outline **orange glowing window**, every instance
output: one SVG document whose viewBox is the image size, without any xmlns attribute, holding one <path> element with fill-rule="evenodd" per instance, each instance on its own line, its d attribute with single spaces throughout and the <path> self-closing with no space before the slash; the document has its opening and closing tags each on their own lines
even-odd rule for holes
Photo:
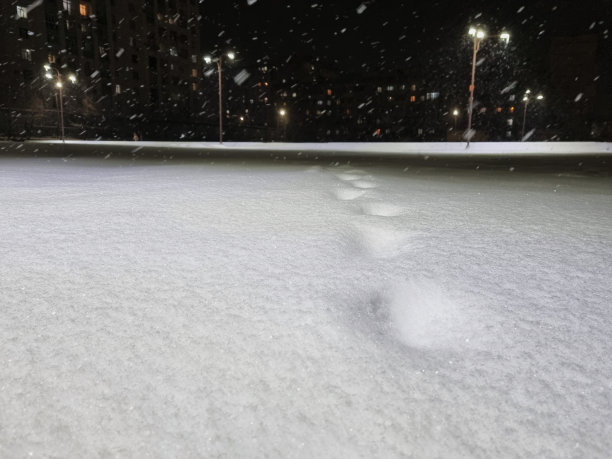
<svg viewBox="0 0 612 459">
<path fill-rule="evenodd" d="M 330 96 L 332 95 L 332 90 L 330 89 L 327 90 L 327 95 Z"/>
<path fill-rule="evenodd" d="M 511 106 L 509 110 L 511 114 L 512 113 L 514 112 L 514 106 Z"/>
<path fill-rule="evenodd" d="M 496 113 L 500 113 L 502 110 L 502 108 L 501 107 L 497 107 L 496 111 L 498 112 Z"/>
<path fill-rule="evenodd" d="M 415 102 L 416 100 L 416 96 L 412 95 L 411 97 L 410 95 L 410 102 Z"/>
<path fill-rule="evenodd" d="M 80 15 L 83 16 L 88 16 L 88 7 L 86 4 L 82 3 L 80 3 L 79 6 Z"/>
</svg>

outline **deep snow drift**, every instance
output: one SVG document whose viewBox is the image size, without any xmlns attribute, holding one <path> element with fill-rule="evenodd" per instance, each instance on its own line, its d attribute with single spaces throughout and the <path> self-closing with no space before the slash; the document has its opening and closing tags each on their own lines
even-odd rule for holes
<svg viewBox="0 0 612 459">
<path fill-rule="evenodd" d="M 350 165 L 178 163 L 50 159 L 1 159 L 0 174 L 0 457 L 218 457 L 411 457 L 607 457 L 612 449 L 612 186 L 609 178 L 580 175 L 355 167 Z"/>
</svg>

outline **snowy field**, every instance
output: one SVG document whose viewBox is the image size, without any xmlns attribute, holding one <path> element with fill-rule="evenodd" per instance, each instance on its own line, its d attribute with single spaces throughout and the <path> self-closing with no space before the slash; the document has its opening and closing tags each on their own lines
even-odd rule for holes
<svg viewBox="0 0 612 459">
<path fill-rule="evenodd" d="M 612 448 L 612 183 L 607 174 L 525 172 L 355 166 L 351 164 L 104 161 L 99 159 L 4 159 L 0 163 L 0 457 L 339 457 L 546 457 L 607 458 Z"/>
</svg>

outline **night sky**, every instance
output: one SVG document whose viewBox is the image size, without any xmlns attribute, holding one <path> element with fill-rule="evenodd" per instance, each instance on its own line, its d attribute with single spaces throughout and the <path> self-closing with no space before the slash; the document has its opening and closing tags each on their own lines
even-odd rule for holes
<svg viewBox="0 0 612 459">
<path fill-rule="evenodd" d="M 323 65 L 347 72 L 391 70 L 398 68 L 407 68 L 417 71 L 444 73 L 452 62 L 461 59 L 469 62 L 469 44 L 465 35 L 469 24 L 482 24 L 493 34 L 505 29 L 512 34 L 511 47 L 518 57 L 517 63 L 524 66 L 540 67 L 545 59 L 551 36 L 573 36 L 591 33 L 600 35 L 603 42 L 609 42 L 608 34 L 612 24 L 612 2 L 608 0 L 569 1 L 565 0 L 515 1 L 445 1 L 347 0 L 337 1 L 313 0 L 308 1 L 266 0 L 253 1 L 203 0 L 202 9 L 206 21 L 203 42 L 205 48 L 218 46 L 234 48 L 246 63 L 264 59 L 279 67 L 290 57 L 308 56 L 320 61 Z M 609 54 L 609 45 L 601 51 Z M 538 68 L 535 73 L 544 71 Z"/>
</svg>

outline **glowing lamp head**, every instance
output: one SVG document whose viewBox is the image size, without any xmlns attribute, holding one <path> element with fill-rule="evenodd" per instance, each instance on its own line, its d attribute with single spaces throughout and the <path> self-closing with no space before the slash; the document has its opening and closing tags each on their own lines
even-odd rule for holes
<svg viewBox="0 0 612 459">
<path fill-rule="evenodd" d="M 56 84 L 56 85 L 58 88 L 62 88 L 63 85 L 62 82 L 58 81 Z"/>
<path fill-rule="evenodd" d="M 76 84 L 76 77 L 75 75 L 71 75 L 68 77 L 70 81 L 74 84 Z"/>
<path fill-rule="evenodd" d="M 45 73 L 45 77 L 48 79 L 52 79 L 53 77 L 51 73 L 50 72 L 46 72 L 48 73 Z"/>
<path fill-rule="evenodd" d="M 231 60 L 234 60 L 235 58 L 235 53 L 230 51 L 230 52 L 227 53 L 227 57 Z"/>
<path fill-rule="evenodd" d="M 280 109 L 279 112 L 280 115 L 284 117 L 286 114 L 286 110 L 284 109 Z"/>
<path fill-rule="evenodd" d="M 205 55 L 204 58 L 204 60 L 206 64 L 210 64 L 212 61 L 212 59 L 210 55 Z"/>
<path fill-rule="evenodd" d="M 476 33 L 476 37 L 479 39 L 483 39 L 485 36 L 485 34 L 483 30 L 478 30 Z"/>
<path fill-rule="evenodd" d="M 454 116 L 458 116 L 459 112 L 457 109 L 454 109 L 452 113 Z"/>
<path fill-rule="evenodd" d="M 510 39 L 510 34 L 506 32 L 504 32 L 500 34 L 500 39 L 506 43 L 508 43 Z"/>
<path fill-rule="evenodd" d="M 51 67 L 47 64 L 44 65 L 44 69 L 47 73 L 48 72 L 51 70 Z"/>
<path fill-rule="evenodd" d="M 476 36 L 476 29 L 472 27 L 471 27 L 468 32 L 469 35 L 472 36 Z"/>
<path fill-rule="evenodd" d="M 540 94 L 537 96 L 537 100 L 542 100 L 544 98 L 542 94 Z"/>
</svg>

